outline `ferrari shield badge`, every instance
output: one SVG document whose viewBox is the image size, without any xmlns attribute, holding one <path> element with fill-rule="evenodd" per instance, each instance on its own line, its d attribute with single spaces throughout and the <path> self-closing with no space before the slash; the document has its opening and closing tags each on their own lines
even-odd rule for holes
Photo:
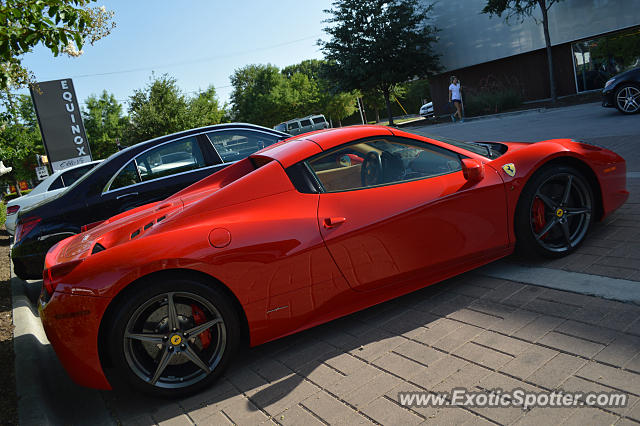
<svg viewBox="0 0 640 426">
<path fill-rule="evenodd" d="M 509 163 L 504 165 L 503 164 L 502 168 L 508 176 L 514 177 L 516 173 L 516 169 L 514 164 L 513 163 Z"/>
</svg>

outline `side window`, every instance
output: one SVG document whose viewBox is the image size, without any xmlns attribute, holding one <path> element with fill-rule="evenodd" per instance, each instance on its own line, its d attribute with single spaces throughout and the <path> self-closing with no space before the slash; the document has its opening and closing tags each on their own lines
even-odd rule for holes
<svg viewBox="0 0 640 426">
<path fill-rule="evenodd" d="M 311 126 L 311 120 L 307 119 L 304 119 L 303 121 L 302 119 L 300 123 L 302 127 Z"/>
<path fill-rule="evenodd" d="M 426 178 L 454 172 L 461 170 L 461 163 L 457 154 L 438 147 L 397 138 L 393 139 L 384 139 L 369 140 L 350 144 L 331 151 L 308 161 L 308 165 L 327 192 L 345 191 L 373 186 L 397 183 L 410 180 Z"/>
<path fill-rule="evenodd" d="M 290 122 L 292 123 L 288 123 L 288 130 L 295 130 L 299 128 L 300 127 L 298 122 Z"/>
<path fill-rule="evenodd" d="M 205 161 L 197 141 L 196 137 L 188 137 L 158 146 L 139 155 L 132 160 L 120 171 L 111 184 L 109 188 L 111 190 L 120 188 L 134 184 L 173 175 L 179 173 L 197 169 L 205 166 Z"/>
<path fill-rule="evenodd" d="M 63 184 L 66 188 L 71 185 L 81 177 L 95 166 L 95 163 L 90 165 L 76 168 L 62 174 Z"/>
<path fill-rule="evenodd" d="M 109 189 L 111 190 L 121 188 L 141 182 L 141 180 L 135 160 L 133 160 L 125 166 L 118 174 L 111 184 Z"/>
<path fill-rule="evenodd" d="M 64 185 L 62 181 L 62 176 L 60 176 L 56 179 L 55 179 L 53 183 L 49 186 L 48 191 L 50 191 L 62 188 L 64 187 Z"/>
<path fill-rule="evenodd" d="M 207 133 L 207 136 L 220 156 L 223 162 L 232 162 L 244 159 L 255 152 L 272 144 L 280 140 L 278 136 L 255 131 L 241 130 L 235 130 L 231 131 L 220 131 Z"/>
<path fill-rule="evenodd" d="M 315 117 L 317 118 L 313 118 L 313 123 L 316 124 L 324 124 L 326 121 L 324 117 Z"/>
</svg>

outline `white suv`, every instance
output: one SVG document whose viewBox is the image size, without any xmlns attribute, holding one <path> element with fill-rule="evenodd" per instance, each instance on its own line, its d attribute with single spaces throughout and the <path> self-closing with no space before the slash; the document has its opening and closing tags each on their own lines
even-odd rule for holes
<svg viewBox="0 0 640 426">
<path fill-rule="evenodd" d="M 320 115 L 310 115 L 306 117 L 293 119 L 279 124 L 273 127 L 276 130 L 288 133 L 292 135 L 297 135 L 317 130 L 325 129 L 329 128 L 329 124 L 321 113 Z"/>
</svg>

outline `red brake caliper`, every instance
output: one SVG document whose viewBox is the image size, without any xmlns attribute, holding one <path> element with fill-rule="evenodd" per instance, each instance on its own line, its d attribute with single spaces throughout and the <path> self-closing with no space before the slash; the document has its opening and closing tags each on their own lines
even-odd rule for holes
<svg viewBox="0 0 640 426">
<path fill-rule="evenodd" d="M 535 198 L 532 208 L 532 213 L 531 211 L 532 216 L 534 231 L 537 233 L 541 232 L 546 224 L 545 215 L 545 207 L 543 201 L 539 198 Z M 546 233 L 545 235 L 540 238 L 546 238 Z"/>
<path fill-rule="evenodd" d="M 196 325 L 200 325 L 206 322 L 206 316 L 204 312 L 200 308 L 195 305 L 191 305 L 192 309 L 193 318 Z M 208 348 L 211 342 L 211 334 L 208 329 L 199 334 L 200 340 L 204 349 Z"/>
</svg>

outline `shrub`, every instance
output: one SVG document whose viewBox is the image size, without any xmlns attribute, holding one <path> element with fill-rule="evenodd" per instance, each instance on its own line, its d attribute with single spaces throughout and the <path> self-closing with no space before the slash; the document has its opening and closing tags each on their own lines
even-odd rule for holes
<svg viewBox="0 0 640 426">
<path fill-rule="evenodd" d="M 519 107 L 522 103 L 522 98 L 517 89 L 503 89 L 498 91 L 490 91 L 482 90 L 467 96 L 464 103 L 465 111 L 465 115 L 470 116 L 498 113 L 510 109 Z"/>
<path fill-rule="evenodd" d="M 14 199 L 19 197 L 19 196 L 16 192 L 5 195 L 4 199 L 6 203 L 7 202 Z M 21 191 L 21 196 L 27 195 L 27 194 L 31 192 L 31 189 L 27 189 L 29 190 L 25 190 Z"/>
<path fill-rule="evenodd" d="M 4 202 L 0 202 L 0 226 L 3 226 L 6 220 L 6 209 L 7 211 L 6 203 Z"/>
</svg>

